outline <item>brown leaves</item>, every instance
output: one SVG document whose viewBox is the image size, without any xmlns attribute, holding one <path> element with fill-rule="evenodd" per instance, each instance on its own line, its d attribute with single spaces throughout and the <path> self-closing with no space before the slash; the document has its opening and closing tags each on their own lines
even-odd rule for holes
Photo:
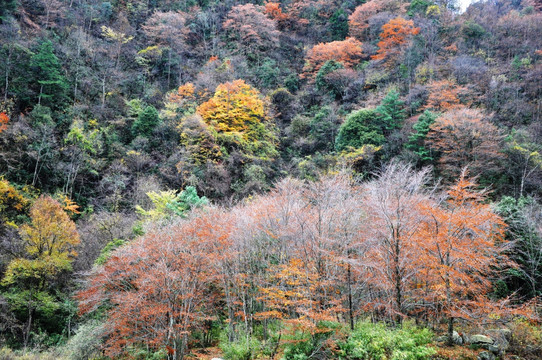
<svg viewBox="0 0 542 360">
<path fill-rule="evenodd" d="M 385 0 L 371 0 L 355 8 L 354 12 L 348 17 L 349 23 L 349 27 L 350 35 L 355 37 L 359 39 L 363 39 L 366 32 L 369 27 L 369 19 L 383 9 L 386 2 Z"/>
<path fill-rule="evenodd" d="M 445 111 L 461 107 L 459 96 L 464 89 L 464 88 L 457 85 L 454 82 L 446 80 L 442 80 L 438 81 L 433 81 L 428 84 L 427 88 L 429 95 L 425 108 L 427 109 L 439 111 Z"/>
<path fill-rule="evenodd" d="M 9 121 L 9 117 L 8 116 L 5 112 L 1 112 L 0 115 L 0 133 L 1 133 L 7 129 L 7 125 Z"/>
<path fill-rule="evenodd" d="M 382 60 L 387 59 L 387 63 L 391 64 L 398 56 L 410 37 L 419 33 L 420 28 L 414 27 L 414 24 L 412 20 L 406 20 L 401 17 L 394 18 L 382 27 L 382 32 L 380 35 L 380 41 L 378 44 L 379 49 L 376 55 L 372 56 L 372 59 L 377 60 Z"/>
<path fill-rule="evenodd" d="M 473 174 L 477 175 L 484 173 L 497 171 L 500 167 L 500 160 L 504 158 L 499 145 L 503 141 L 499 129 L 489 122 L 481 111 L 475 109 L 459 108 L 447 112 L 437 119 L 430 129 L 427 139 L 428 144 L 436 150 L 440 152 L 439 165 L 444 173 L 448 176 L 454 178 L 460 175 L 462 169 L 468 165 Z"/>
<path fill-rule="evenodd" d="M 253 329 L 260 321 L 277 320 L 286 323 L 291 331 L 299 330 L 313 334 L 330 330 L 321 322 L 332 321 L 369 310 L 376 316 L 396 320 L 434 310 L 433 316 L 475 314 L 477 306 L 484 306 L 489 285 L 487 275 L 501 254 L 503 223 L 484 202 L 484 194 L 474 190 L 476 184 L 463 175 L 449 191 L 446 201 L 428 189 L 429 169 L 418 172 L 408 165 L 393 163 L 375 179 L 359 187 L 345 174 L 324 177 L 319 182 L 305 183 L 291 179 L 282 180 L 270 193 L 249 199 L 229 210 L 210 208 L 167 229 L 155 230 L 118 250 L 103 268 L 97 269 L 91 276 L 85 290 L 78 295 L 81 313 L 88 313 L 107 304 L 108 325 L 107 356 L 121 356 L 126 346 L 135 345 L 186 351 L 190 334 L 204 328 L 205 320 L 213 319 L 217 313 L 222 314 L 230 332 L 241 325 Z"/>
<path fill-rule="evenodd" d="M 314 78 L 322 66 L 328 61 L 333 60 L 341 63 L 344 67 L 348 69 L 352 68 L 360 62 L 362 58 L 362 43 L 351 37 L 341 41 L 335 41 L 327 43 L 322 43 L 315 45 L 312 49 L 308 51 L 306 58 L 306 64 L 301 75 L 302 78 L 314 79 Z"/>
<path fill-rule="evenodd" d="M 505 224 L 501 218 L 493 212 L 489 204 L 484 203 L 486 194 L 476 190 L 477 183 L 467 177 L 467 173 L 465 169 L 455 184 L 450 187 L 446 204 L 441 206 L 428 203 L 421 208 L 428 216 L 428 221 L 424 222 L 419 234 L 421 248 L 425 266 L 431 270 L 424 275 L 425 285 L 423 291 L 426 295 L 425 301 L 438 304 L 448 316 L 464 317 L 475 308 L 488 306 L 486 295 L 491 289 L 490 275 L 494 270 L 498 260 L 502 266 L 509 262 L 503 252 Z"/>
<path fill-rule="evenodd" d="M 230 250 L 231 232 L 230 217 L 219 209 L 208 209 L 204 215 L 190 221 L 182 221 L 168 230 L 156 230 L 118 250 L 105 266 L 96 270 L 91 276 L 85 289 L 77 295 L 80 302 L 80 313 L 92 312 L 107 302 L 111 305 L 108 310 L 106 353 L 111 356 L 121 355 L 129 344 L 145 344 L 154 349 L 159 349 L 168 346 L 177 351 L 177 355 L 185 352 L 187 344 L 187 336 L 209 318 L 210 311 L 205 310 L 213 305 L 215 295 L 211 287 L 220 279 L 219 265 L 235 254 Z"/>
<path fill-rule="evenodd" d="M 259 50 L 272 48 L 278 45 L 278 39 L 280 32 L 276 29 L 276 25 L 275 21 L 265 16 L 263 7 L 249 4 L 234 6 L 228 14 L 226 19 L 223 24 L 224 29 L 228 32 L 231 43 L 236 43 L 238 48 L 246 53 Z"/>
</svg>

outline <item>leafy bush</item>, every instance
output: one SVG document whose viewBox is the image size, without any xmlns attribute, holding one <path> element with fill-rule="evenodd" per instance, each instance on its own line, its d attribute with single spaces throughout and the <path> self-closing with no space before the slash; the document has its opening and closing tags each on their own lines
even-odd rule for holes
<svg viewBox="0 0 542 360">
<path fill-rule="evenodd" d="M 318 330 L 313 333 L 297 331 L 286 337 L 287 344 L 284 349 L 282 360 L 297 360 L 320 359 L 326 359 L 333 358 L 332 353 L 333 345 L 337 340 L 333 337 L 341 331 L 341 324 L 330 322 L 323 322 L 318 325 Z"/>
<path fill-rule="evenodd" d="M 342 151 L 349 147 L 358 148 L 368 144 L 379 146 L 383 144 L 385 140 L 382 130 L 377 124 L 379 117 L 375 110 L 371 109 L 362 109 L 353 112 L 348 116 L 340 128 L 335 144 L 336 151 Z"/>
<path fill-rule="evenodd" d="M 79 360 L 92 359 L 99 357 L 102 340 L 105 331 L 103 323 L 95 320 L 92 320 L 84 324 L 80 325 L 76 333 L 62 348 L 62 353 L 66 358 Z"/>
<path fill-rule="evenodd" d="M 431 330 L 419 328 L 406 324 L 400 329 L 391 329 L 382 324 L 375 324 L 367 322 L 360 322 L 345 342 L 339 343 L 339 356 L 343 359 L 367 359 L 382 360 L 386 359 L 395 360 L 408 360 L 427 359 L 436 352 L 434 349 L 425 345 L 430 344 L 432 337 Z"/>
<path fill-rule="evenodd" d="M 221 336 L 219 347 L 223 352 L 225 359 L 230 360 L 246 360 L 253 359 L 255 355 L 261 352 L 262 348 L 262 343 L 255 337 L 247 334 L 246 331 L 241 331 L 237 334 L 237 338 L 232 342 L 229 341 L 226 331 Z"/>
<path fill-rule="evenodd" d="M 113 240 L 107 243 L 105 247 L 101 250 L 100 255 L 95 261 L 95 264 L 100 265 L 104 265 L 110 257 L 114 250 L 115 250 L 120 247 L 126 243 L 126 241 L 122 239 L 113 239 Z"/>
<path fill-rule="evenodd" d="M 510 352 L 520 356 L 525 359 L 538 359 L 542 358 L 542 328 L 531 324 L 525 320 L 519 319 L 511 324 L 510 329 L 512 332 L 512 336 L 510 344 Z"/>
<path fill-rule="evenodd" d="M 0 348 L 0 360 L 62 360 L 67 359 L 60 357 L 56 354 L 48 353 L 26 352 L 18 351 L 14 351 L 8 348 Z"/>
</svg>

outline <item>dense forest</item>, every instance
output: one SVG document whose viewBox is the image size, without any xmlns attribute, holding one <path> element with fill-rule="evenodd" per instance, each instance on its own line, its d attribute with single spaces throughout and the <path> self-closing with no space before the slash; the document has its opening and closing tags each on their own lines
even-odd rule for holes
<svg viewBox="0 0 542 360">
<path fill-rule="evenodd" d="M 542 75 L 542 2 L 538 0 L 492 0 L 473 2 L 464 12 L 455 0 L 109 0 L 0 0 L 0 359 L 285 359 L 377 359 L 542 359 Z"/>
</svg>

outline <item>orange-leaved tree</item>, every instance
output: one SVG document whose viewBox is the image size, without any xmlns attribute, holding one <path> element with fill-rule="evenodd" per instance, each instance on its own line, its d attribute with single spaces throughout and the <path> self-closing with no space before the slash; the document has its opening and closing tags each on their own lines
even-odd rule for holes
<svg viewBox="0 0 542 360">
<path fill-rule="evenodd" d="M 235 5 L 227 15 L 227 17 L 223 24 L 223 26 L 227 33 L 229 44 L 235 46 L 237 50 L 245 54 L 257 55 L 262 51 L 268 50 L 277 46 L 280 33 L 276 28 L 276 22 L 264 15 L 264 7 L 251 4 Z"/>
<path fill-rule="evenodd" d="M 491 274 L 497 266 L 509 262 L 503 252 L 506 245 L 504 238 L 505 224 L 486 202 L 486 192 L 476 190 L 477 184 L 471 179 L 467 178 L 467 171 L 465 167 L 456 183 L 449 188 L 446 203 L 439 205 L 427 203 L 420 206 L 427 216 L 420 230 L 422 251 L 420 255 L 423 260 L 426 270 L 424 278 L 428 289 L 427 300 L 448 317 L 448 342 L 453 343 L 454 318 L 468 318 L 470 308 L 487 306 L 485 296 L 491 289 Z"/>
<path fill-rule="evenodd" d="M 197 106 L 197 100 L 198 96 L 194 84 L 190 83 L 186 83 L 178 87 L 178 89 L 170 92 L 166 96 L 164 105 L 166 106 L 162 112 L 162 117 L 166 119 L 175 119 L 180 116 L 185 116 L 194 113 Z"/>
<path fill-rule="evenodd" d="M 263 302 L 265 310 L 255 314 L 256 318 L 264 320 L 273 319 L 278 319 L 289 325 L 288 330 L 292 332 L 300 331 L 311 335 L 313 342 L 319 341 L 318 334 L 333 330 L 324 322 L 331 322 L 336 320 L 339 313 L 344 312 L 341 306 L 341 299 L 336 288 L 331 284 L 330 279 L 318 273 L 318 264 L 314 261 L 307 262 L 297 258 L 292 258 L 286 263 L 272 266 L 269 270 L 268 284 L 259 288 L 260 294 L 259 300 Z M 328 291 L 325 303 L 321 302 L 321 288 L 328 288 L 333 291 Z"/>
<path fill-rule="evenodd" d="M 461 107 L 459 96 L 464 89 L 463 87 L 459 86 L 454 82 L 446 79 L 438 81 L 433 81 L 426 85 L 429 94 L 425 108 L 426 109 L 434 111 L 445 111 Z"/>
<path fill-rule="evenodd" d="M 9 117 L 8 116 L 5 112 L 1 112 L 0 115 L 0 133 L 6 130 L 7 129 L 7 125 L 9 121 Z"/>
<path fill-rule="evenodd" d="M 218 144 L 228 152 L 237 150 L 246 156 L 265 160 L 277 156 L 275 129 L 266 112 L 266 107 L 259 92 L 242 80 L 237 80 L 232 82 L 225 83 L 218 86 L 212 98 L 198 107 L 197 112 L 208 125 L 215 131 Z"/>
<path fill-rule="evenodd" d="M 279 2 L 274 2 L 270 1 L 265 3 L 264 8 L 264 13 L 269 17 L 277 22 L 279 29 L 283 29 L 289 26 L 291 22 L 291 18 L 290 18 L 289 14 L 283 12 Z"/>
<path fill-rule="evenodd" d="M 382 11 L 390 1 L 388 0 L 370 0 L 361 5 L 357 6 L 352 14 L 348 18 L 349 29 L 350 35 L 355 37 L 359 39 L 363 39 L 366 34 L 369 27 L 369 19 L 374 15 Z"/>
<path fill-rule="evenodd" d="M 387 59 L 387 63 L 390 64 L 395 61 L 400 54 L 404 46 L 407 44 L 410 37 L 419 33 L 420 29 L 414 26 L 414 22 L 411 20 L 406 20 L 402 17 L 398 17 L 389 21 L 389 22 L 382 26 L 382 31 L 378 45 L 379 48 L 376 55 L 371 56 L 373 60 L 382 60 Z"/>
<path fill-rule="evenodd" d="M 477 175 L 497 172 L 500 168 L 500 161 L 504 158 L 501 149 L 502 136 L 498 128 L 486 119 L 484 114 L 478 109 L 460 108 L 445 113 L 432 124 L 426 140 L 429 146 L 440 153 L 439 166 L 445 175 L 451 179 L 458 177 L 464 167 L 468 165 L 471 172 Z"/>
<path fill-rule="evenodd" d="M 105 352 L 106 356 L 117 357 L 125 356 L 132 348 L 144 348 L 156 350 L 167 350 L 172 359 L 181 359 L 187 354 L 189 336 L 211 318 L 216 298 L 216 290 L 220 283 L 220 273 L 217 269 L 217 264 L 230 254 L 230 246 L 231 218 L 220 209 L 210 209 L 189 221 L 183 221 L 167 229 L 155 230 L 117 250 L 103 267 L 95 269 L 88 279 L 85 289 L 77 294 L 79 301 L 79 310 L 83 314 L 102 309 L 107 313 Z"/>
<path fill-rule="evenodd" d="M 308 51 L 306 58 L 306 63 L 303 69 L 302 78 L 307 78 L 313 80 L 320 69 L 325 63 L 332 60 L 342 64 L 347 69 L 352 68 L 360 62 L 362 58 L 362 43 L 354 38 L 351 37 L 344 40 L 318 44 Z"/>
<path fill-rule="evenodd" d="M 419 231 L 426 215 L 419 210 L 420 205 L 429 200 L 431 192 L 425 188 L 429 180 L 429 168 L 418 172 L 409 165 L 391 161 L 376 179 L 366 184 L 364 193 L 368 223 L 365 235 L 366 249 L 361 265 L 370 268 L 369 281 L 376 290 L 377 294 L 372 301 L 374 307 L 385 310 L 399 324 L 415 302 L 412 290 L 409 286 L 411 282 L 418 274 L 423 265 L 419 258 L 420 250 L 420 242 Z"/>
</svg>

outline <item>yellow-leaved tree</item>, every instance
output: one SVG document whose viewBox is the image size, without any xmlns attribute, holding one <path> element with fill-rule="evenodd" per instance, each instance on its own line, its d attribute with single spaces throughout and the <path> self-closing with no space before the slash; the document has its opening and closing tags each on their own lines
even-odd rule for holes
<svg viewBox="0 0 542 360">
<path fill-rule="evenodd" d="M 247 84 L 242 79 L 231 82 L 225 83 L 218 86 L 212 98 L 198 107 L 197 112 L 216 135 L 217 143 L 228 153 L 237 150 L 247 157 L 265 160 L 273 158 L 277 155 L 275 128 L 266 114 L 265 104 L 260 95 L 259 91 Z"/>
<path fill-rule="evenodd" d="M 57 201 L 48 196 L 41 196 L 33 205 L 30 210 L 31 222 L 20 227 L 19 232 L 25 246 L 23 256 L 15 258 L 9 263 L 2 281 L 2 285 L 9 285 L 13 290 L 7 296 L 9 302 L 15 313 L 24 314 L 26 318 L 23 333 L 23 337 L 25 348 L 28 343 L 31 332 L 34 317 L 51 317 L 60 305 L 54 294 L 54 288 L 57 283 L 58 273 L 72 270 L 71 263 L 76 255 L 75 248 L 79 243 L 80 239 L 75 224 Z"/>
</svg>

